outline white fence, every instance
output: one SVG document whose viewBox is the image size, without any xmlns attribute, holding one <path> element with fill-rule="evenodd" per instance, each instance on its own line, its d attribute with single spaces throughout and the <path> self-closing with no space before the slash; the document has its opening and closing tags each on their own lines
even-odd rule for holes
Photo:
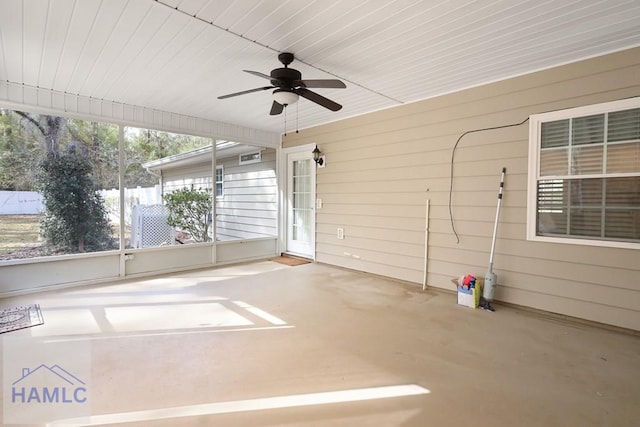
<svg viewBox="0 0 640 427">
<path fill-rule="evenodd" d="M 28 191 L 0 191 L 0 215 L 36 215 L 41 213 L 44 209 L 43 198 L 39 193 Z"/>
<path fill-rule="evenodd" d="M 40 214 L 44 209 L 43 198 L 38 192 L 18 191 L 0 191 L 0 215 L 19 215 Z M 162 203 L 161 190 L 159 185 L 152 187 L 141 187 L 125 189 L 124 194 L 125 220 L 127 223 L 131 220 L 132 208 L 137 205 L 153 205 Z M 120 208 L 119 199 L 119 189 L 112 189 L 110 190 L 100 190 L 100 194 L 104 200 L 109 216 L 109 220 L 115 223 L 119 223 L 119 212 Z"/>
<path fill-rule="evenodd" d="M 162 204 L 161 186 L 157 185 L 153 187 L 146 187 L 126 188 L 124 191 L 124 218 L 127 225 L 131 226 L 132 211 L 133 207 L 139 205 L 151 205 Z M 100 193 L 105 203 L 109 216 L 109 220 L 114 223 L 119 223 L 120 219 L 119 204 L 119 189 L 112 189 L 110 190 L 101 190 Z"/>
</svg>

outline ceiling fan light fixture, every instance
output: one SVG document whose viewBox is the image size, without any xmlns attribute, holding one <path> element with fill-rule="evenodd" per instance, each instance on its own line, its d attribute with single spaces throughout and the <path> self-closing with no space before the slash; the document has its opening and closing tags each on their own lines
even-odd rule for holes
<svg viewBox="0 0 640 427">
<path fill-rule="evenodd" d="M 287 90 L 281 89 L 276 89 L 273 93 L 273 97 L 276 102 L 282 105 L 291 105 L 297 102 L 299 98 L 298 94 Z"/>
</svg>

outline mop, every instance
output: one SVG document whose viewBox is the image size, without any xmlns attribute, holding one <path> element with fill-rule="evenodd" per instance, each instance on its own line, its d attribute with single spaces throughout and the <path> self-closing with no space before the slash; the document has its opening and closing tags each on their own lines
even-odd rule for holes
<svg viewBox="0 0 640 427">
<path fill-rule="evenodd" d="M 493 271 L 493 261 L 499 218 L 504 185 L 504 181 L 506 170 L 503 166 L 501 175 L 501 179 L 498 196 L 497 206 L 490 254 L 488 270 L 485 275 L 482 299 L 480 306 L 484 309 L 490 311 L 495 311 L 491 304 L 494 298 L 497 279 L 496 275 Z"/>
</svg>

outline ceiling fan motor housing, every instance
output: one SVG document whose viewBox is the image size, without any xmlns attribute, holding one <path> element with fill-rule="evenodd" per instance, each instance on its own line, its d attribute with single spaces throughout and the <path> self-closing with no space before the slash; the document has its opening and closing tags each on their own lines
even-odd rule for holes
<svg viewBox="0 0 640 427">
<path fill-rule="evenodd" d="M 278 68 L 271 71 L 270 76 L 272 77 L 271 84 L 277 87 L 288 88 L 294 88 L 294 82 L 300 80 L 302 76 L 300 72 L 297 70 L 289 68 Z"/>
</svg>

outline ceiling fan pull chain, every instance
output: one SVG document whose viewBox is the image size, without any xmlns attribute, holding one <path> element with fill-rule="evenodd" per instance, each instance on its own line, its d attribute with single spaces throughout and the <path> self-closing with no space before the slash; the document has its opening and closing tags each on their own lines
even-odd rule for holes
<svg viewBox="0 0 640 427">
<path fill-rule="evenodd" d="M 300 133 L 299 132 L 299 104 L 296 103 L 296 134 Z"/>
</svg>

